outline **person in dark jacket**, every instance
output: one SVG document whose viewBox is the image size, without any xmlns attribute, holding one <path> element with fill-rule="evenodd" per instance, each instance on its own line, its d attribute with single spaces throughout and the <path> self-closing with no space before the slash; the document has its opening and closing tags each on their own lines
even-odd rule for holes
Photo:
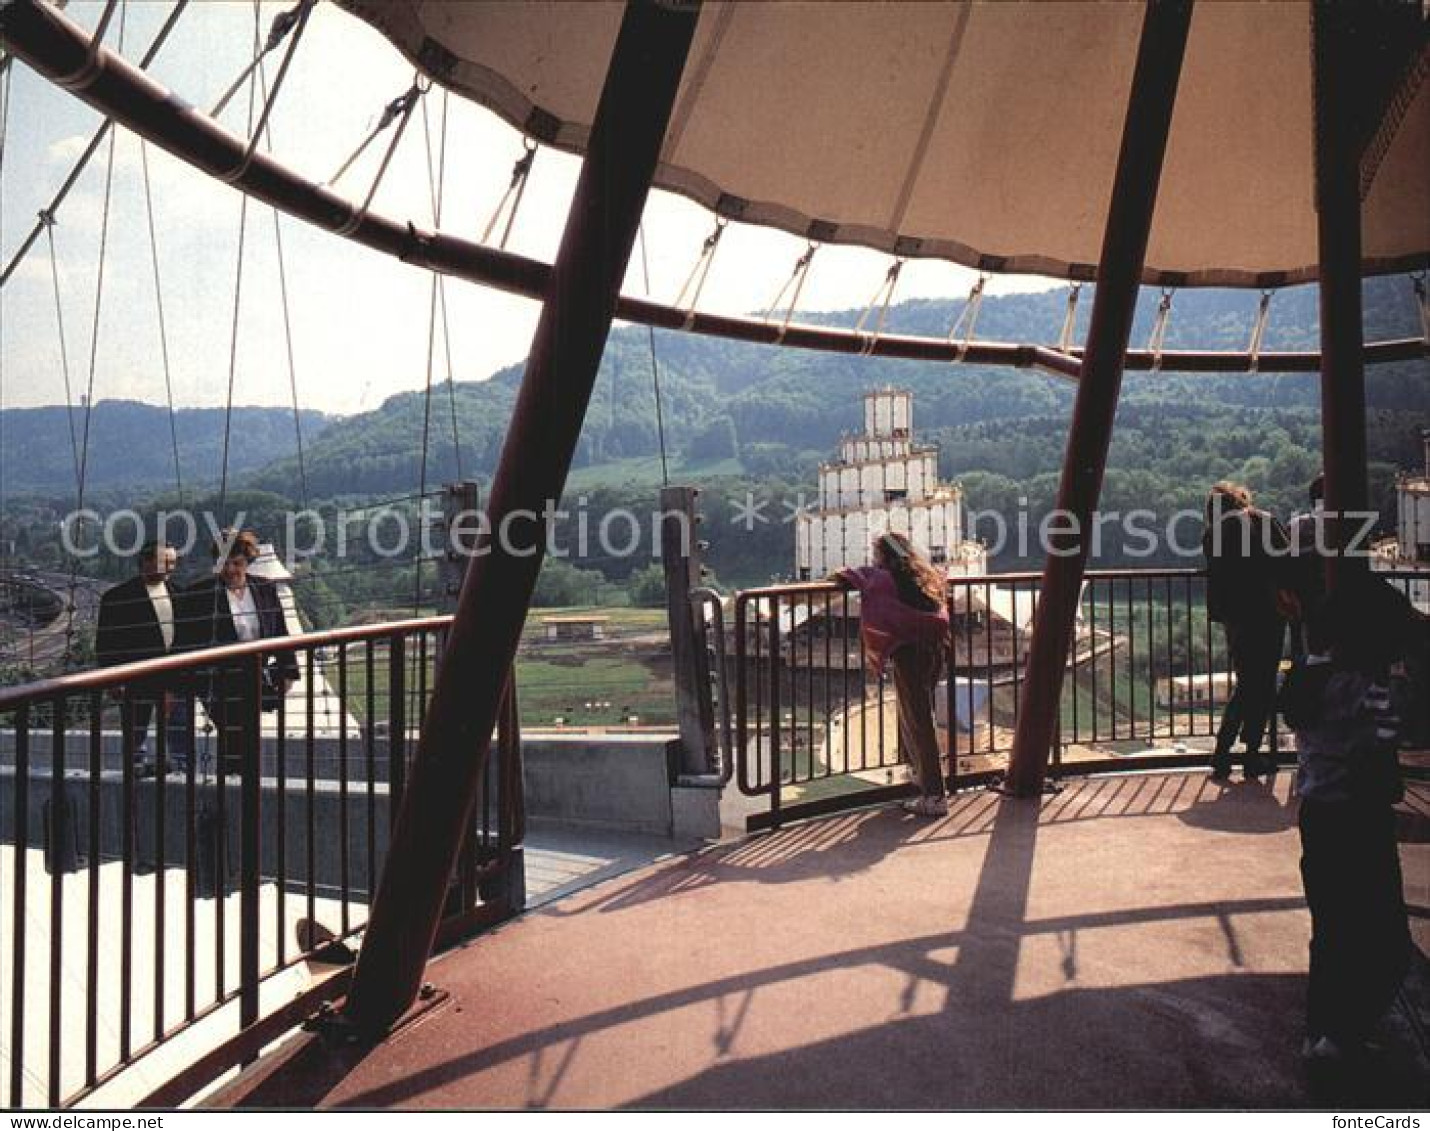
<svg viewBox="0 0 1430 1131">
<path fill-rule="evenodd" d="M 223 530 L 214 544 L 215 574 L 194 584 L 182 593 L 180 649 L 187 651 L 288 636 L 285 616 L 277 589 L 270 581 L 251 575 L 248 568 L 259 552 L 257 537 L 250 531 Z M 238 766 L 247 743 L 257 744 L 258 735 L 250 732 L 254 714 L 249 681 L 243 669 L 228 665 L 206 671 L 198 678 L 199 694 L 220 735 L 220 749 L 228 766 Z M 269 655 L 262 669 L 261 709 L 273 710 L 298 677 L 298 665 L 291 651 Z"/>
<path fill-rule="evenodd" d="M 1243 768 L 1247 778 L 1274 771 L 1275 759 L 1262 757 L 1261 748 L 1274 705 L 1277 675 L 1285 637 L 1284 599 L 1281 593 L 1287 539 L 1285 530 L 1271 514 L 1253 507 L 1250 492 L 1240 485 L 1223 481 L 1213 487 L 1207 502 L 1203 550 L 1207 565 L 1207 602 L 1209 619 L 1223 624 L 1235 685 L 1222 714 L 1212 758 L 1212 778 L 1227 781 L 1233 766 L 1232 746 L 1241 739 Z"/>
<path fill-rule="evenodd" d="M 100 600 L 95 655 L 100 666 L 109 667 L 159 658 L 171 654 L 178 642 L 179 592 L 170 579 L 177 560 L 174 549 L 159 542 L 148 542 L 139 550 L 138 575 L 107 590 Z M 164 722 L 165 759 L 180 770 L 186 765 L 191 746 L 191 702 L 177 679 L 163 679 L 134 684 L 123 698 L 122 713 L 126 748 L 141 762 L 140 773 L 146 775 L 159 769 L 159 759 L 145 761 L 150 723 L 157 710 Z"/>
<path fill-rule="evenodd" d="M 1312 922 L 1306 1032 L 1303 1054 L 1312 1061 L 1340 1061 L 1361 1056 L 1371 1031 L 1392 1000 L 1409 966 L 1411 947 L 1393 807 L 1403 794 L 1398 758 L 1399 720 L 1390 695 L 1390 675 L 1426 622 L 1388 581 L 1363 568 L 1346 574 L 1310 617 L 1309 650 L 1303 665 L 1294 672 L 1283 699 L 1288 722 L 1296 733 L 1298 756 L 1297 793 L 1302 850 L 1301 871 Z"/>
</svg>

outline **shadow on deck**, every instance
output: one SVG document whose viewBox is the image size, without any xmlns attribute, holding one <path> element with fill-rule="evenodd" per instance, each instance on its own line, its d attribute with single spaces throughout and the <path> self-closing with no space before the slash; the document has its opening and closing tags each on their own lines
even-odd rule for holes
<svg viewBox="0 0 1430 1131">
<path fill-rule="evenodd" d="M 451 997 L 374 1049 L 337 1049 L 309 1036 L 296 1039 L 214 1099 L 226 1107 L 300 1106 L 538 1108 L 836 1108 L 1297 1107 L 1352 1102 L 1383 1108 L 1426 1102 L 1423 969 L 1385 1024 L 1389 1053 L 1373 1073 L 1356 1080 L 1309 1078 L 1299 1059 L 1309 921 L 1301 894 L 1294 804 L 1284 772 L 1272 785 L 1215 786 L 1200 774 L 1144 774 L 1080 781 L 1036 807 L 980 792 L 958 796 L 947 818 L 929 823 L 887 808 L 845 814 L 660 863 L 545 906 L 433 962 L 429 977 Z M 1407 900 L 1422 951 L 1430 897 L 1430 796 L 1422 785 L 1408 800 L 1402 824 Z"/>
</svg>

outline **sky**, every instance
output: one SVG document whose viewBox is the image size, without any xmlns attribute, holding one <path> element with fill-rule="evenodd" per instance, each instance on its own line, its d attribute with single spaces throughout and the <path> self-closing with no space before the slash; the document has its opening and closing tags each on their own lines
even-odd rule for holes
<svg viewBox="0 0 1430 1131">
<path fill-rule="evenodd" d="M 236 337 L 233 332 L 242 196 L 123 129 L 115 130 L 111 178 L 107 144 L 102 146 L 58 212 L 53 255 L 43 236 L 0 292 L 0 403 L 7 407 L 65 403 L 67 359 L 70 395 L 166 402 L 162 344 L 167 341 L 174 401 L 181 406 L 222 406 L 232 377 L 235 405 L 291 404 L 277 242 L 281 237 L 297 391 L 302 406 L 341 414 L 370 410 L 395 393 L 424 387 L 429 367 L 431 275 L 317 229 L 253 201 L 248 205 Z M 383 37 L 333 4 L 317 6 L 270 121 L 273 152 L 317 182 L 331 179 L 374 125 L 384 105 L 410 87 L 413 69 Z M 99 115 L 18 63 L 10 67 L 0 182 L 0 257 L 7 264 L 99 125 Z M 448 100 L 441 228 L 477 239 L 503 195 L 522 147 L 521 135 L 486 110 L 453 96 Z M 209 110 L 254 57 L 252 4 L 194 0 L 149 71 L 189 104 Z M 453 374 L 458 381 L 483 379 L 525 357 L 538 312 L 536 302 L 451 279 L 445 282 Z M 732 314 L 764 310 L 787 280 L 805 242 L 784 233 L 733 223 L 727 230 L 700 300 L 701 309 Z M 673 302 L 714 223 L 707 210 L 673 194 L 653 192 L 643 222 L 651 278 L 647 293 L 638 245 L 624 291 Z M 433 194 L 442 142 L 443 92 L 434 86 L 415 113 L 372 205 L 375 211 L 434 227 Z M 579 167 L 579 159 L 546 148 L 539 152 L 507 249 L 549 262 L 556 252 Z M 881 286 L 890 259 L 872 250 L 821 248 L 801 299 L 800 310 L 862 309 Z M 942 261 L 911 261 L 903 271 L 896 298 L 966 296 L 975 273 Z M 123 54 L 137 63 L 170 10 L 168 2 L 135 0 L 124 6 Z M 379 136 L 336 186 L 359 200 L 370 184 L 391 132 Z M 147 157 L 165 334 L 162 338 L 142 171 Z M 995 277 L 988 293 L 1045 289 L 1055 282 L 1031 277 Z M 98 0 L 71 0 L 66 15 L 92 30 L 104 6 Z M 247 87 L 232 99 L 220 121 L 247 134 Z M 431 372 L 438 382 L 448 374 L 440 330 Z M 261 4 L 262 34 L 273 17 L 288 5 Z M 104 42 L 117 47 L 121 21 L 116 13 Z M 282 49 L 267 58 L 271 82 Z M 103 220 L 106 180 L 110 185 L 107 229 Z M 104 245 L 103 285 L 98 287 L 101 237 Z"/>
</svg>

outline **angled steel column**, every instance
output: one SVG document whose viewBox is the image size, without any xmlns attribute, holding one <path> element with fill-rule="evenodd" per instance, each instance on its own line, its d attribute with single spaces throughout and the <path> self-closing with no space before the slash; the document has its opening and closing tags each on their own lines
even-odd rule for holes
<svg viewBox="0 0 1430 1131">
<path fill-rule="evenodd" d="M 1056 507 L 1072 516 L 1064 531 L 1054 534 L 1043 573 L 1007 785 L 1016 797 L 1036 796 L 1041 790 L 1057 722 L 1061 689 L 1089 547 L 1081 532 L 1088 531 L 1100 494 L 1128 343 L 1192 11 L 1192 0 L 1148 0 L 1101 252 L 1093 309 Z"/>
<path fill-rule="evenodd" d="M 414 1001 L 437 929 L 444 895 L 485 765 L 494 724 L 545 549 L 544 508 L 560 500 L 698 17 L 697 4 L 630 0 L 617 38 L 563 239 L 552 273 L 518 399 L 492 486 L 489 509 L 490 531 L 466 576 L 345 1009 L 345 1018 L 366 1032 L 382 1032 Z"/>
<path fill-rule="evenodd" d="M 1361 524 L 1343 516 L 1368 510 L 1366 415 L 1362 339 L 1360 153 L 1354 114 L 1364 99 L 1352 52 L 1354 34 L 1370 30 L 1355 6 L 1317 1 L 1312 14 L 1316 197 L 1319 253 L 1320 378 L 1328 545 L 1342 550 Z M 1346 570 L 1366 569 L 1366 558 L 1327 555 L 1327 583 L 1333 587 Z"/>
</svg>

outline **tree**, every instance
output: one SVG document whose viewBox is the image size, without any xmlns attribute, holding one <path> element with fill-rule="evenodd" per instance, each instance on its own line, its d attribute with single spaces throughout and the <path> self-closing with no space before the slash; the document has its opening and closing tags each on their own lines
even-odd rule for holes
<svg viewBox="0 0 1430 1131">
<path fill-rule="evenodd" d="M 595 603 L 603 577 L 599 571 L 580 569 L 560 559 L 548 558 L 542 568 L 533 595 L 532 604 L 541 607 L 586 605 Z"/>
<path fill-rule="evenodd" d="M 638 607 L 660 607 L 666 604 L 666 588 L 663 567 L 657 563 L 653 563 L 631 574 L 627 586 L 631 604 Z"/>
<path fill-rule="evenodd" d="M 695 463 L 712 462 L 736 457 L 738 453 L 734 424 L 728 416 L 721 415 L 712 419 L 693 436 L 687 445 L 685 454 L 688 461 Z"/>
</svg>

